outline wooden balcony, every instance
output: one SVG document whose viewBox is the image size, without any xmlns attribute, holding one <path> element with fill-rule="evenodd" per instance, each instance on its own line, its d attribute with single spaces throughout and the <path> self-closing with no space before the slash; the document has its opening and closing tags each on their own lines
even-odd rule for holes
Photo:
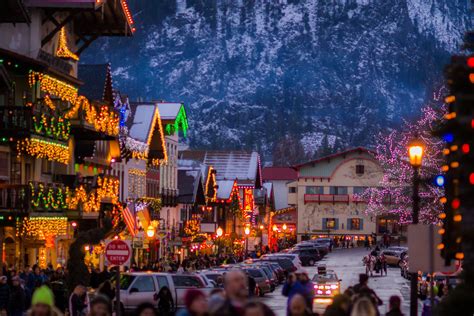
<svg viewBox="0 0 474 316">
<path fill-rule="evenodd" d="M 31 196 L 30 195 L 29 187 L 25 185 L 8 185 L 2 184 L 0 187 L 0 210 L 5 210 L 9 212 L 27 213 L 29 209 Z"/>
<path fill-rule="evenodd" d="M 7 140 L 10 138 L 27 138 L 32 135 L 36 135 L 58 141 L 65 142 L 69 140 L 69 121 L 66 119 L 59 119 L 59 118 L 47 113 L 35 111 L 30 107 L 22 106 L 0 106 L 0 138 L 4 138 Z"/>
<path fill-rule="evenodd" d="M 346 194 L 337 195 L 335 194 L 305 194 L 304 197 L 304 202 L 305 204 L 310 203 L 317 203 L 319 204 L 324 203 L 347 203 L 347 205 L 350 201 L 350 196 Z"/>
</svg>

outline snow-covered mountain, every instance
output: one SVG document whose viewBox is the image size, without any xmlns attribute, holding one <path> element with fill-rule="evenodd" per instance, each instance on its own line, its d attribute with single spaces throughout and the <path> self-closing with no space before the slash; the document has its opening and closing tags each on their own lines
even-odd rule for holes
<svg viewBox="0 0 474 316">
<path fill-rule="evenodd" d="M 96 42 L 81 59 L 88 63 L 111 61 L 116 87 L 133 98 L 183 101 L 187 107 L 190 124 L 189 140 L 192 147 L 259 149 L 270 157 L 272 144 L 289 132 L 304 140 L 305 147 L 317 146 L 325 134 L 345 145 L 371 145 L 375 133 L 398 124 L 402 119 L 416 115 L 420 107 L 442 81 L 442 70 L 450 55 L 459 50 L 464 31 L 471 26 L 469 1 L 465 0 L 164 0 L 157 1 L 129 0 L 137 26 L 135 37 L 126 39 L 105 39 Z"/>
</svg>

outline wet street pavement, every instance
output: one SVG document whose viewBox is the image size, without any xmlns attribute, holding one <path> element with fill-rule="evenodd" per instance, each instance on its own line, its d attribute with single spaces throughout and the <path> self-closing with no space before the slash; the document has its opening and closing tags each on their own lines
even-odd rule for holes
<svg viewBox="0 0 474 316">
<path fill-rule="evenodd" d="M 342 293 L 347 287 L 358 283 L 358 277 L 360 273 L 365 273 L 365 268 L 362 263 L 362 258 L 368 252 L 363 248 L 356 248 L 354 249 L 336 249 L 313 267 L 304 267 L 311 279 L 317 272 L 317 264 L 325 264 L 327 268 L 335 271 L 340 279 L 342 279 L 341 286 Z M 388 276 L 374 276 L 369 279 L 369 285 L 383 301 L 384 305 L 378 308 L 382 316 L 388 311 L 388 301 L 390 296 L 397 295 L 402 298 L 402 312 L 409 315 L 409 296 L 410 292 L 409 281 L 401 277 L 399 267 L 388 267 Z M 281 295 L 281 284 L 274 292 L 266 295 L 262 300 L 275 311 L 277 315 L 286 315 L 286 310 L 287 298 Z"/>
</svg>

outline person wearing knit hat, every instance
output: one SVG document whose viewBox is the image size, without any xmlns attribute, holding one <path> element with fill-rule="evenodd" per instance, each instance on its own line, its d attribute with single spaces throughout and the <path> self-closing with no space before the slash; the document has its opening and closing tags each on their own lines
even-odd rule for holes
<svg viewBox="0 0 474 316">
<path fill-rule="evenodd" d="M 203 316 L 207 315 L 208 306 L 206 296 L 203 292 L 197 289 L 189 289 L 185 294 L 184 298 L 184 302 L 187 309 L 180 310 L 176 316 Z"/>
<path fill-rule="evenodd" d="M 58 316 L 62 314 L 55 308 L 54 301 L 54 297 L 53 293 L 49 287 L 43 285 L 35 290 L 34 295 L 33 293 L 31 304 L 32 306 L 26 315 L 31 316 Z"/>
</svg>

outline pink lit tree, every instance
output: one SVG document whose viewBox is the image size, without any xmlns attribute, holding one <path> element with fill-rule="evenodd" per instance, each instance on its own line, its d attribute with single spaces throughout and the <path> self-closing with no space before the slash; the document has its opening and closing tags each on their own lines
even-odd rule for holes
<svg viewBox="0 0 474 316">
<path fill-rule="evenodd" d="M 419 218 L 421 223 L 433 223 L 438 221 L 437 216 L 442 211 L 442 206 L 439 201 L 443 191 L 431 181 L 440 171 L 443 161 L 442 153 L 444 142 L 433 135 L 433 131 L 445 112 L 445 107 L 442 101 L 442 89 L 435 94 L 432 102 L 424 107 L 420 119 L 414 122 L 405 121 L 401 130 L 395 130 L 386 135 L 379 135 L 374 155 L 381 165 L 384 173 L 378 187 L 368 189 L 360 196 L 367 201 L 367 213 L 373 216 L 394 214 L 398 215 L 402 224 L 411 222 L 412 204 L 412 192 L 413 170 L 408 161 L 407 150 L 408 143 L 416 136 L 425 143 L 425 151 L 420 174 L 422 181 L 420 188 L 420 213 Z"/>
</svg>

